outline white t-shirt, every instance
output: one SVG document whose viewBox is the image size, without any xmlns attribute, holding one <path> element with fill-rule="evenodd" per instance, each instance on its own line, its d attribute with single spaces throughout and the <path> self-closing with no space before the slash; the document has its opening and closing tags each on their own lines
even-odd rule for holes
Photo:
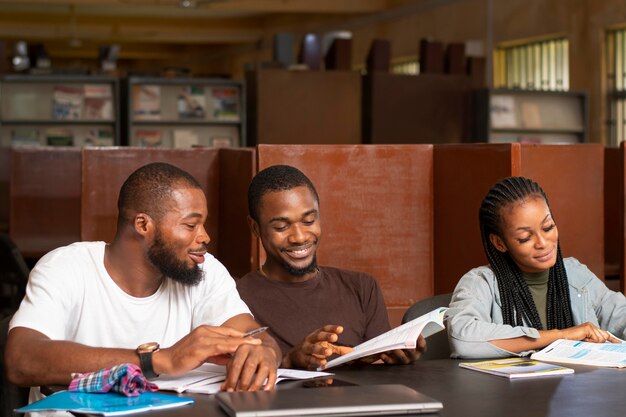
<svg viewBox="0 0 626 417">
<path fill-rule="evenodd" d="M 205 262 L 199 265 L 204 272 L 204 279 L 196 286 L 187 286 L 169 279 L 164 280 L 157 292 L 149 297 L 138 298 L 125 293 L 112 279 L 104 267 L 105 242 L 80 242 L 54 250 L 42 257 L 30 273 L 25 297 L 10 323 L 9 328 L 26 327 L 39 331 L 54 340 L 66 340 L 96 347 L 112 347 L 134 349 L 142 343 L 156 341 L 164 348 L 174 344 L 196 327 L 202 324 L 218 326 L 236 315 L 251 312 L 239 296 L 234 281 L 224 266 L 210 254 L 205 254 Z M 35 386 L 30 393 L 29 403 L 44 397 Z M 69 416 L 69 413 L 28 413 L 32 416 Z"/>
<path fill-rule="evenodd" d="M 164 280 L 157 292 L 149 297 L 137 298 L 126 293 L 111 279 L 104 266 L 105 242 L 80 242 L 54 250 L 43 257 L 31 271 L 25 297 L 8 327 L 26 327 L 39 331 L 54 340 L 66 340 L 97 347 L 111 347 L 135 349 L 141 343 L 156 341 L 164 348 L 172 345 L 200 324 L 219 326 L 234 315 L 251 312 L 239 296 L 233 280 L 223 265 L 210 254 L 205 255 L 205 262 L 199 265 L 204 272 L 204 279 L 196 286 L 187 286 L 169 279 Z"/>
</svg>

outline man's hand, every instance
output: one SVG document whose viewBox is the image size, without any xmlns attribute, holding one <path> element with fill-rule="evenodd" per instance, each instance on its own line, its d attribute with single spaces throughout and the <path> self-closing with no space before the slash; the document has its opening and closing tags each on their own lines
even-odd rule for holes
<svg viewBox="0 0 626 417">
<path fill-rule="evenodd" d="M 277 367 L 278 359 L 276 354 L 276 350 L 269 346 L 261 345 L 241 345 L 227 363 L 227 378 L 220 388 L 225 391 L 255 391 L 262 388 L 265 390 L 272 390 L 275 385 L 277 377 Z"/>
<path fill-rule="evenodd" d="M 335 354 L 342 355 L 351 351 L 352 348 L 337 346 L 333 345 L 338 339 L 343 330 L 343 326 L 333 325 L 327 325 L 312 332 L 306 336 L 303 342 L 291 349 L 283 358 L 282 366 L 288 368 L 301 368 L 314 370 L 326 364 L 327 358 Z"/>
<path fill-rule="evenodd" d="M 409 364 L 414 362 L 419 359 L 422 353 L 426 352 L 427 348 L 426 340 L 420 335 L 417 340 L 415 349 L 401 349 L 389 351 L 365 357 L 360 359 L 361 362 L 370 363 L 378 362 L 388 364 Z"/>
<path fill-rule="evenodd" d="M 155 372 L 173 375 L 180 374 L 196 368 L 206 362 L 225 363 L 230 357 L 241 345 L 256 346 L 262 344 L 260 339 L 250 337 L 244 338 L 244 333 L 229 327 L 218 327 L 202 325 L 195 329 L 172 346 L 158 351 L 153 354 L 153 360 Z"/>
</svg>

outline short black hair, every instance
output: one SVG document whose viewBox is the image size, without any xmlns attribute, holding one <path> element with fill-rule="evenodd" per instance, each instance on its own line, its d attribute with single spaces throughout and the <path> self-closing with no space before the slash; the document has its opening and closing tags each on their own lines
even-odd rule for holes
<svg viewBox="0 0 626 417">
<path fill-rule="evenodd" d="M 312 192 L 317 203 L 319 204 L 319 197 L 315 188 L 309 178 L 302 172 L 293 166 L 285 165 L 273 165 L 259 172 L 252 180 L 248 189 L 248 208 L 250 217 L 257 222 L 259 221 L 259 207 L 263 196 L 270 192 L 286 191 L 301 186 L 305 186 Z"/>
<path fill-rule="evenodd" d="M 144 212 L 159 220 L 166 211 L 166 204 L 170 197 L 173 190 L 181 186 L 201 189 L 199 182 L 189 173 L 171 164 L 160 162 L 145 165 L 137 169 L 129 176 L 121 187 L 118 199 L 118 225 L 132 221 L 135 213 Z"/>
</svg>

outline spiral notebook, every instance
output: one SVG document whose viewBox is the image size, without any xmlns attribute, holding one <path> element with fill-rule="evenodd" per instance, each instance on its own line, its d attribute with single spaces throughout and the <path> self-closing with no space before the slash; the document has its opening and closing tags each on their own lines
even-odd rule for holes
<svg viewBox="0 0 626 417">
<path fill-rule="evenodd" d="M 397 384 L 381 385 L 333 386 L 322 388 L 305 388 L 281 390 L 252 392 L 220 392 L 215 396 L 219 404 L 230 417 L 281 417 L 304 416 L 343 416 L 390 415 L 428 413 L 436 412 L 443 407 L 442 403 L 403 385 Z"/>
</svg>

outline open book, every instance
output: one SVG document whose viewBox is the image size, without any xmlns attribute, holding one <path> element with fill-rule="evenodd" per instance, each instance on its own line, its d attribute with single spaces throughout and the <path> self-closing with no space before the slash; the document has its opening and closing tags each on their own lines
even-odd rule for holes
<svg viewBox="0 0 626 417">
<path fill-rule="evenodd" d="M 222 383 L 225 379 L 226 375 L 226 370 L 225 366 L 208 363 L 205 363 L 196 369 L 181 375 L 173 376 L 163 375 L 150 381 L 158 385 L 159 390 L 175 391 L 179 393 L 187 392 L 188 393 L 213 394 L 219 392 Z M 325 376 L 332 376 L 333 374 L 325 372 L 318 372 L 279 368 L 277 371 L 277 383 L 284 380 L 291 379 L 305 380 Z"/>
<path fill-rule="evenodd" d="M 350 361 L 371 355 L 392 350 L 401 349 L 412 349 L 416 348 L 417 339 L 420 334 L 425 338 L 433 334 L 445 329 L 444 320 L 444 315 L 447 310 L 447 307 L 440 307 L 428 313 L 354 347 L 353 351 L 328 361 L 325 367 L 319 367 L 318 371 L 331 368 Z"/>
<path fill-rule="evenodd" d="M 498 359 L 476 362 L 466 362 L 458 364 L 460 367 L 509 378 L 511 379 L 536 377 L 569 374 L 575 373 L 573 369 L 523 358 L 512 358 Z"/>
<path fill-rule="evenodd" d="M 116 393 L 88 393 L 64 391 L 60 391 L 33 403 L 15 410 L 18 413 L 26 413 L 44 411 L 68 411 L 74 414 L 81 414 L 109 416 L 115 416 L 182 406 L 194 403 L 193 399 L 158 393 L 146 392 L 134 397 L 129 397 Z"/>
<path fill-rule="evenodd" d="M 559 339 L 541 350 L 531 355 L 532 359 L 552 362 L 576 364 L 621 368 L 626 367 L 626 343 L 596 343 Z"/>
</svg>

